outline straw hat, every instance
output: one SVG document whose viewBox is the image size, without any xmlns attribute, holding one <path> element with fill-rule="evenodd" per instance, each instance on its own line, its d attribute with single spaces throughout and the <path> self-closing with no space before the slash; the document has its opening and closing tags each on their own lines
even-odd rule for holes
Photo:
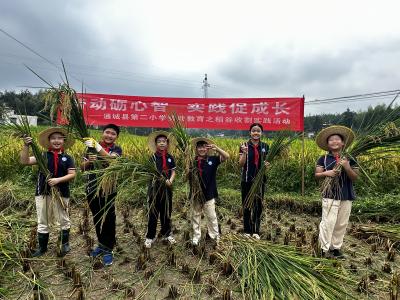
<svg viewBox="0 0 400 300">
<path fill-rule="evenodd" d="M 198 142 L 204 142 L 208 144 L 208 145 L 213 144 L 215 144 L 213 140 L 207 138 L 199 137 L 197 138 L 192 138 L 190 142 L 193 149 L 195 150 Z M 211 155 L 215 152 L 211 149 L 209 149 L 208 154 L 209 155 Z"/>
<path fill-rule="evenodd" d="M 168 151 L 172 151 L 175 149 L 176 145 L 176 140 L 172 133 L 165 131 L 161 130 L 159 131 L 155 131 L 148 135 L 148 147 L 152 152 L 156 152 L 157 150 L 156 142 L 156 138 L 161 135 L 166 136 L 168 141 Z"/>
<path fill-rule="evenodd" d="M 46 149 L 50 148 L 51 146 L 49 141 L 49 137 L 54 133 L 60 133 L 65 136 L 65 141 L 63 147 L 65 149 L 69 148 L 73 145 L 75 141 L 65 128 L 57 127 L 51 127 L 40 132 L 38 137 L 38 141 L 41 146 Z"/>
<path fill-rule="evenodd" d="M 335 126 L 331 126 L 324 129 L 319 132 L 316 138 L 316 142 L 319 147 L 324 150 L 329 151 L 328 144 L 328 138 L 332 135 L 336 134 L 342 136 L 344 140 L 345 148 L 349 146 L 353 141 L 355 137 L 355 136 L 354 132 L 349 128 L 344 126 L 337 125 L 333 125 Z"/>
</svg>

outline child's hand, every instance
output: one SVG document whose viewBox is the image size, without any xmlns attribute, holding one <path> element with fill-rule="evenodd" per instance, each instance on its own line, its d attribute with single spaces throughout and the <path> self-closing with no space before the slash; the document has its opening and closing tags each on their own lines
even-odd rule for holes
<svg viewBox="0 0 400 300">
<path fill-rule="evenodd" d="M 89 162 L 93 162 L 97 160 L 97 155 L 95 154 L 89 154 L 88 157 Z"/>
<path fill-rule="evenodd" d="M 59 182 L 60 184 L 60 178 L 51 178 L 48 180 L 48 184 L 51 186 L 54 186 L 58 184 Z"/>
<path fill-rule="evenodd" d="M 170 187 L 172 186 L 172 182 L 168 179 L 166 180 L 166 184 L 169 188 Z"/>
<path fill-rule="evenodd" d="M 324 172 L 325 176 L 334 178 L 335 177 L 339 175 L 339 171 L 335 170 L 329 170 Z"/>
<path fill-rule="evenodd" d="M 350 163 L 348 159 L 344 157 L 344 158 L 341 159 L 340 164 L 346 169 L 350 168 Z"/>
<path fill-rule="evenodd" d="M 245 142 L 241 144 L 241 149 L 243 153 L 243 154 L 247 154 L 248 152 L 248 147 L 247 142 Z"/>
<path fill-rule="evenodd" d="M 84 144 L 87 146 L 85 147 L 91 148 L 95 148 L 97 152 L 99 152 L 103 149 L 101 145 L 94 139 L 89 137 L 90 138 L 83 138 Z"/>
<path fill-rule="evenodd" d="M 271 165 L 268 161 L 265 161 L 264 163 L 267 170 L 269 170 L 269 169 Z"/>
<path fill-rule="evenodd" d="M 86 147 L 90 148 L 94 148 L 96 143 L 96 141 L 92 138 L 88 137 L 90 138 L 83 138 L 84 143 L 86 146 Z"/>
<path fill-rule="evenodd" d="M 31 145 L 33 140 L 32 137 L 26 136 L 24 137 L 23 138 L 24 143 L 27 147 L 28 145 L 29 147 L 30 143 Z"/>
<path fill-rule="evenodd" d="M 206 147 L 209 151 L 209 149 L 216 151 L 217 150 L 217 146 L 214 144 L 207 144 Z"/>
</svg>

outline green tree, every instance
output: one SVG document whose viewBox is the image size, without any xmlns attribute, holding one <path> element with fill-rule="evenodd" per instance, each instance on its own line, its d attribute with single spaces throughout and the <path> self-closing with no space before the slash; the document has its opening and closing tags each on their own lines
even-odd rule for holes
<svg viewBox="0 0 400 300">
<path fill-rule="evenodd" d="M 344 126 L 351 127 L 352 127 L 354 118 L 356 114 L 355 112 L 349 110 L 351 109 L 347 108 L 347 110 L 343 113 L 341 115 L 341 122 L 339 124 Z"/>
</svg>

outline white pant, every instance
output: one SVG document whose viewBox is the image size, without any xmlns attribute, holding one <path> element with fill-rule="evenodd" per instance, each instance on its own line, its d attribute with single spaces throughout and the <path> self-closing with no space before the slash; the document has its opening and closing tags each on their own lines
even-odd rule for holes
<svg viewBox="0 0 400 300">
<path fill-rule="evenodd" d="M 319 239 L 322 250 L 326 251 L 336 249 L 340 249 L 342 246 L 344 237 L 349 220 L 352 205 L 352 201 L 348 200 L 336 200 L 324 198 L 322 200 L 322 219 L 319 228 Z"/>
<path fill-rule="evenodd" d="M 38 233 L 49 233 L 49 226 L 52 225 L 59 226 L 62 230 L 66 230 L 70 228 L 71 224 L 69 216 L 68 208 L 69 202 L 69 198 L 62 198 L 64 204 L 64 208 L 59 199 L 54 199 L 49 195 L 41 195 L 35 197 L 37 215 L 38 229 Z"/>
<path fill-rule="evenodd" d="M 202 211 L 204 213 L 207 219 L 207 224 L 208 232 L 209 236 L 213 239 L 217 239 L 219 236 L 218 220 L 217 219 L 215 207 L 215 199 L 210 199 L 212 200 L 207 201 L 202 205 L 195 201 L 193 203 L 192 215 L 193 233 L 193 240 L 199 241 L 201 237 L 201 228 L 200 224 Z"/>
</svg>

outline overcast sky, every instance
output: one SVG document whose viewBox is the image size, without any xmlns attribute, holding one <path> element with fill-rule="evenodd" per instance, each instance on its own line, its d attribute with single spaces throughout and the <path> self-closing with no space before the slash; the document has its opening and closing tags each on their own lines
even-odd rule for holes
<svg viewBox="0 0 400 300">
<path fill-rule="evenodd" d="M 306 100 L 311 100 L 373 92 L 400 89 L 400 34 L 399 1 L 239 1 L 229 0 L 177 1 L 171 0 L 150 1 L 84 1 L 24 0 L 24 1 L 0 1 L 0 28 L 16 38 L 56 65 L 60 65 L 60 58 L 64 60 L 73 85 L 80 90 L 82 79 L 87 92 L 117 94 L 157 96 L 202 97 L 202 79 L 207 72 L 210 85 L 208 97 L 252 97 L 305 96 Z M 60 80 L 60 70 L 0 32 L 0 90 L 19 90 L 26 86 L 44 86 L 41 82 L 22 65 L 27 64 L 49 81 L 56 83 Z M 332 105 L 306 105 L 306 115 L 329 111 L 359 110 L 368 106 L 390 101 L 392 97 L 361 102 L 343 103 Z"/>
</svg>

